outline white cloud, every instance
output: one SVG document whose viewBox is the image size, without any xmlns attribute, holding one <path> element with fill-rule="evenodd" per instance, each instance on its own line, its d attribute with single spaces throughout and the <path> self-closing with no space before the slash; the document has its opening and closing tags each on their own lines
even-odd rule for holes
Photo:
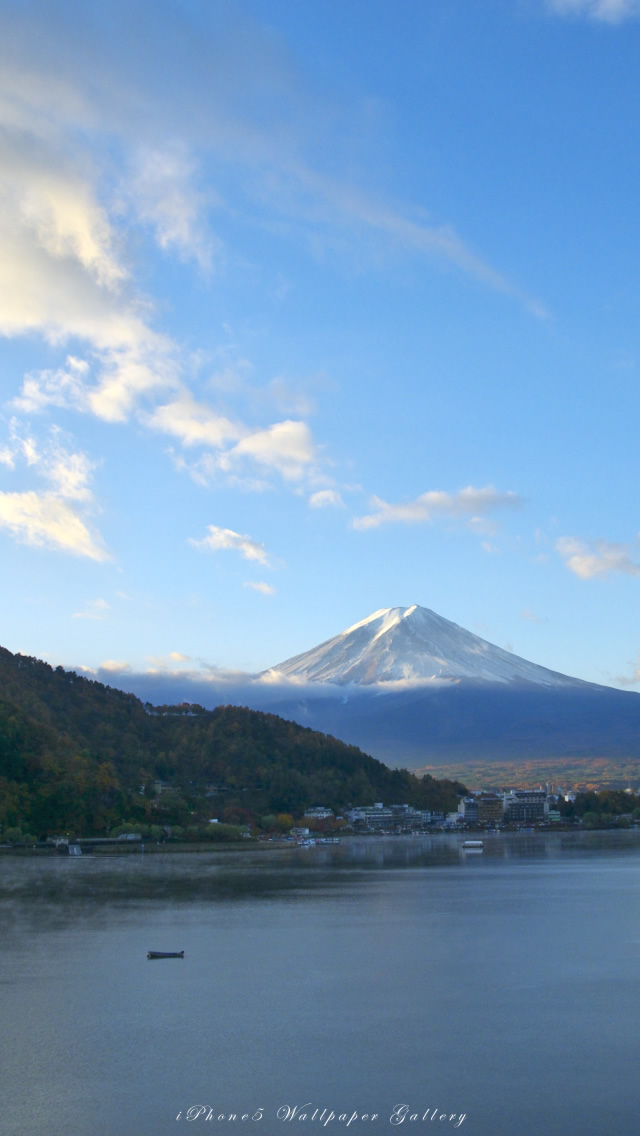
<svg viewBox="0 0 640 1136">
<path fill-rule="evenodd" d="M 111 344 L 109 323 L 104 325 L 99 335 L 91 327 L 83 329 L 79 336 L 98 346 L 91 353 L 91 362 L 69 355 L 63 367 L 30 372 L 25 376 L 20 394 L 12 404 L 24 412 L 39 412 L 50 406 L 67 408 L 79 412 L 90 413 L 107 422 L 122 423 L 128 420 L 141 399 L 169 389 L 179 389 L 178 366 L 174 347 L 169 338 L 150 332 L 138 318 L 129 317 L 113 322 Z M 92 383 L 92 364 L 97 380 Z M 76 335 L 70 329 L 67 335 Z"/>
<path fill-rule="evenodd" d="M 91 386 L 89 366 L 73 355 L 65 368 L 27 375 L 20 406 L 31 411 L 52 403 L 89 411 L 108 421 L 124 421 L 143 394 L 175 384 L 175 347 L 170 339 L 155 332 L 149 324 L 149 305 L 133 294 L 123 254 L 121 235 L 100 198 L 97 172 L 88 159 L 88 137 L 84 146 L 68 145 L 76 127 L 87 128 L 91 116 L 80 96 L 74 97 L 69 83 L 64 89 L 60 107 L 55 105 L 60 89 L 52 75 L 50 100 L 45 78 L 7 66 L 0 78 L 0 335 L 13 336 L 37 333 L 54 344 L 77 339 L 88 347 L 96 378 Z"/>
<path fill-rule="evenodd" d="M 341 495 L 338 491 L 330 489 L 325 489 L 313 493 L 310 497 L 308 503 L 311 508 L 322 508 L 331 507 L 344 508 L 344 502 Z"/>
<path fill-rule="evenodd" d="M 5 118 L 5 129 L 0 136 L 0 162 L 2 170 L 0 190 L 8 220 L 12 216 L 15 231 L 19 231 L 23 240 L 30 240 L 54 262 L 77 261 L 97 283 L 113 290 L 128 274 L 116 256 L 112 229 L 105 209 L 98 203 L 91 182 L 66 160 L 60 147 L 55 148 L 31 134 L 9 129 Z"/>
<path fill-rule="evenodd" d="M 174 355 L 174 346 L 168 338 L 151 332 L 139 321 L 124 321 L 122 342 L 110 347 L 99 355 L 100 368 L 99 383 L 87 394 L 88 409 L 98 417 L 108 422 L 126 422 L 143 396 L 149 396 L 159 391 L 178 387 L 178 365 Z"/>
<path fill-rule="evenodd" d="M 73 356 L 74 364 L 60 369 L 32 372 L 26 377 L 18 403 L 21 409 L 39 410 L 50 404 L 92 413 L 106 421 L 121 422 L 127 419 L 142 396 L 178 385 L 174 346 L 168 338 L 151 330 L 133 305 L 115 297 L 106 289 L 96 284 L 78 262 L 67 259 L 57 263 L 24 234 L 4 231 L 0 225 L 0 238 L 4 246 L 0 261 L 0 334 L 11 336 L 37 332 L 53 343 L 77 339 L 88 345 L 96 375 L 94 384 L 89 383 L 91 370 L 87 362 Z"/>
<path fill-rule="evenodd" d="M 287 420 L 247 435 L 226 455 L 225 461 L 230 463 L 239 458 L 250 458 L 259 465 L 275 469 L 286 480 L 300 480 L 313 464 L 316 454 L 310 430 L 306 423 L 299 421 Z"/>
<path fill-rule="evenodd" d="M 108 659 L 101 662 L 96 670 L 105 672 L 109 675 L 114 675 L 128 672 L 132 669 L 128 662 L 119 660 Z"/>
<path fill-rule="evenodd" d="M 245 581 L 242 586 L 250 588 L 262 594 L 269 596 L 275 594 L 276 588 L 266 582 L 258 581 Z"/>
<path fill-rule="evenodd" d="M 376 511 L 353 520 L 352 525 L 355 529 L 362 530 L 378 527 L 386 523 L 422 523 L 431 521 L 440 517 L 461 518 L 469 518 L 468 523 L 477 528 L 478 515 L 501 507 L 517 507 L 521 505 L 521 499 L 514 491 L 500 492 L 491 486 L 480 488 L 469 486 L 459 492 L 452 494 L 439 490 L 426 492 L 413 501 L 405 504 L 390 504 L 377 497 L 372 497 L 372 503 Z"/>
<path fill-rule="evenodd" d="M 266 566 L 270 563 L 264 546 L 251 539 L 249 536 L 240 534 L 232 530 L 210 525 L 208 529 L 208 535 L 200 540 L 190 538 L 189 541 L 193 546 L 204 550 L 215 551 L 228 549 L 237 551 L 247 560 L 259 562 Z"/>
<path fill-rule="evenodd" d="M 18 420 L 12 419 L 10 426 L 10 439 L 5 451 L 7 458 L 5 463 L 12 471 L 21 460 L 48 484 L 45 491 L 6 492 L 0 493 L 0 528 L 4 528 L 19 542 L 31 545 L 52 548 L 101 561 L 109 558 L 98 534 L 92 534 L 86 522 L 68 501 L 82 502 L 85 508 L 91 504 L 93 496 L 89 485 L 93 464 L 83 451 L 72 452 L 61 444 L 61 431 L 54 427 L 50 439 L 42 446 L 32 436 L 21 434 Z"/>
<path fill-rule="evenodd" d="M 557 14 L 567 16 L 583 16 L 598 21 L 613 24 L 617 24 L 629 19 L 634 19 L 640 17 L 640 0 L 547 0 L 548 6 Z"/>
<path fill-rule="evenodd" d="M 186 389 L 178 399 L 170 403 L 157 407 L 147 420 L 152 428 L 176 437 L 186 446 L 207 446 L 213 448 L 221 448 L 225 443 L 234 442 L 244 434 L 244 428 L 234 424 L 223 416 L 217 414 L 205 404 L 196 402 Z"/>
<path fill-rule="evenodd" d="M 13 404 L 24 412 L 37 412 L 50 405 L 92 413 L 107 422 L 126 422 L 143 396 L 153 396 L 163 389 L 172 389 L 176 395 L 171 401 L 158 405 L 151 411 L 139 411 L 138 420 L 146 427 L 176 438 L 186 448 L 201 447 L 222 452 L 208 460 L 196 463 L 190 470 L 202 483 L 219 473 L 229 474 L 248 461 L 263 469 L 276 472 L 286 481 L 299 481 L 312 472 L 317 454 L 310 429 L 304 421 L 287 420 L 256 429 L 230 419 L 202 401 L 197 401 L 178 377 L 178 364 L 167 341 L 157 336 L 157 342 L 151 339 L 146 350 L 128 349 L 94 352 L 98 373 L 98 383 L 90 384 L 91 367 L 87 361 L 69 355 L 63 368 L 29 373 L 25 378 L 21 394 Z M 183 459 L 177 459 L 177 466 L 187 466 Z"/>
<path fill-rule="evenodd" d="M 602 540 L 587 542 L 568 537 L 564 537 L 557 540 L 555 547 L 565 564 L 574 574 L 583 579 L 606 577 L 615 571 L 640 577 L 640 564 L 632 559 L 630 547 L 624 544 Z"/>
<path fill-rule="evenodd" d="M 1 461 L 10 469 L 15 469 L 16 461 L 23 460 L 29 467 L 37 466 L 41 459 L 37 443 L 31 434 L 23 435 L 21 425 L 17 418 L 12 418 L 9 424 L 9 444 L 3 448 Z"/>
<path fill-rule="evenodd" d="M 241 422 L 234 422 L 216 412 L 204 403 L 197 401 L 184 389 L 179 398 L 172 402 L 158 407 L 143 419 L 148 426 L 177 438 L 186 447 L 206 447 L 220 453 L 207 455 L 190 465 L 180 456 L 173 456 L 177 468 L 187 468 L 194 478 L 204 484 L 223 472 L 231 482 L 236 482 L 236 471 L 248 461 L 264 470 L 277 472 L 285 481 L 300 481 L 311 473 L 316 459 L 316 452 L 310 429 L 305 422 L 289 420 L 276 423 L 264 429 L 252 429 Z M 266 487 L 266 483 L 242 479 L 243 488 L 260 490 Z"/>
<path fill-rule="evenodd" d="M 89 501 L 92 497 L 89 482 L 94 465 L 83 451 L 71 452 L 63 446 L 61 441 L 62 433 L 56 426 L 50 431 L 50 440 L 44 444 L 38 443 L 31 434 L 22 434 L 19 421 L 14 417 L 10 424 L 10 442 L 3 452 L 6 456 L 5 464 L 11 469 L 15 469 L 16 461 L 22 460 L 48 482 L 52 493 L 57 496 L 67 499 Z"/>
<path fill-rule="evenodd" d="M 35 371 L 26 375 L 23 381 L 22 392 L 14 401 L 16 408 L 27 413 L 37 413 L 49 405 L 61 407 L 75 407 L 80 410 L 87 404 L 86 381 L 90 371 L 88 362 L 69 354 L 63 367 L 52 370 Z"/>
<path fill-rule="evenodd" d="M 108 559 L 106 551 L 90 533 L 83 521 L 66 502 L 50 493 L 40 494 L 33 491 L 19 493 L 0 493 L 0 528 L 5 528 L 19 541 L 33 546 L 46 547 L 101 561 Z"/>
<path fill-rule="evenodd" d="M 94 465 L 83 452 L 69 453 L 62 446 L 54 445 L 49 454 L 43 461 L 43 473 L 52 486 L 52 491 L 57 495 L 66 499 L 88 501 L 92 499 L 92 494 L 88 484 Z"/>
<path fill-rule="evenodd" d="M 104 620 L 109 609 L 110 605 L 103 599 L 100 598 L 95 600 L 86 602 L 84 607 L 81 611 L 72 613 L 72 618 L 80 619 L 99 620 Z"/>
</svg>

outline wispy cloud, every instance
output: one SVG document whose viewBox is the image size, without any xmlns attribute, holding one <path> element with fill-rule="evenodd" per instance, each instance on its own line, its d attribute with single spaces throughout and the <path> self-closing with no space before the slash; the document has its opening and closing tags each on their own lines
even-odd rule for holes
<svg viewBox="0 0 640 1136">
<path fill-rule="evenodd" d="M 269 558 L 266 552 L 264 545 L 252 540 L 249 536 L 240 534 L 230 529 L 210 525 L 204 538 L 197 540 L 189 537 L 189 543 L 199 549 L 207 551 L 233 550 L 239 552 L 244 559 L 261 563 L 265 566 L 269 566 Z"/>
<path fill-rule="evenodd" d="M 558 15 L 573 17 L 585 17 L 597 21 L 613 24 L 617 24 L 629 19 L 636 19 L 640 17 L 640 0 L 547 0 L 547 6 Z"/>
<path fill-rule="evenodd" d="M 104 599 L 100 598 L 92 601 L 86 601 L 84 608 L 82 610 L 73 613 L 72 618 L 79 619 L 83 619 L 96 620 L 100 621 L 105 619 L 110 606 Z"/>
<path fill-rule="evenodd" d="M 211 189 L 205 193 L 196 187 L 196 164 L 184 144 L 175 142 L 161 149 L 140 148 L 135 156 L 133 176 L 123 186 L 123 193 L 129 198 L 134 212 L 141 221 L 151 226 L 158 244 L 164 251 L 176 250 L 182 260 L 195 260 L 203 271 L 209 272 L 212 268 L 215 251 L 219 244 L 211 232 L 207 220 L 208 209 L 219 201 Z"/>
<path fill-rule="evenodd" d="M 630 674 L 617 677 L 617 681 L 620 685 L 627 686 L 640 685 L 640 654 Z"/>
<path fill-rule="evenodd" d="M 640 563 L 633 559 L 631 547 L 626 544 L 610 542 L 603 540 L 587 542 L 570 537 L 561 537 L 556 543 L 555 547 L 567 567 L 576 575 L 582 579 L 604 578 L 615 572 L 619 572 L 640 577 Z"/>
<path fill-rule="evenodd" d="M 464 273 L 494 290 L 514 298 L 533 315 L 540 318 L 548 318 L 547 309 L 541 301 L 527 294 L 474 251 L 459 235 L 451 223 L 429 224 L 412 216 L 412 210 L 382 203 L 365 190 L 327 176 L 299 162 L 291 162 L 288 171 L 294 192 L 304 190 L 316 199 L 311 213 L 317 218 L 318 203 L 330 210 L 334 223 L 356 225 L 359 229 L 376 233 L 413 252 L 445 260 L 453 264 Z M 291 196 L 284 196 L 290 209 L 292 204 Z"/>
<path fill-rule="evenodd" d="M 194 662 L 190 656 L 178 651 L 171 651 L 165 656 L 147 656 L 147 662 L 150 664 L 147 673 L 184 673 L 184 664 Z"/>
<path fill-rule="evenodd" d="M 258 581 L 244 581 L 243 586 L 251 589 L 264 595 L 269 596 L 274 595 L 276 591 L 276 588 L 266 582 Z"/>
<path fill-rule="evenodd" d="M 548 619 L 538 616 L 536 613 L 529 609 L 522 609 L 519 616 L 526 621 L 536 624 L 540 624 L 540 625 L 548 623 Z"/>
<path fill-rule="evenodd" d="M 387 523 L 401 523 L 410 524 L 430 522 L 439 518 L 464 518 L 473 527 L 477 527 L 477 518 L 496 509 L 519 507 L 523 502 L 517 493 L 509 491 L 501 492 L 491 486 L 480 488 L 470 486 L 454 494 L 439 490 L 428 491 L 413 501 L 403 504 L 390 504 L 375 496 L 371 500 L 375 511 L 352 521 L 352 526 L 359 530 L 374 528 Z"/>
<path fill-rule="evenodd" d="M 88 362 L 70 354 L 62 367 L 54 369 L 35 371 L 26 375 L 23 381 L 21 394 L 13 400 L 13 404 L 17 409 L 26 413 L 38 413 L 48 406 L 85 408 L 87 400 L 86 380 L 90 372 L 90 367 Z"/>
<path fill-rule="evenodd" d="M 312 508 L 317 509 L 330 507 L 337 508 L 344 508 L 344 502 L 341 495 L 337 490 L 331 489 L 324 489 L 313 493 L 309 498 L 308 504 Z"/>
<path fill-rule="evenodd" d="M 327 386 L 326 378 L 323 382 L 320 378 L 296 384 L 282 376 L 276 376 L 260 392 L 252 392 L 254 399 L 261 396 L 265 400 L 271 401 L 278 409 L 282 413 L 299 417 L 307 417 L 315 411 L 316 402 L 311 389 L 321 385 Z"/>
<path fill-rule="evenodd" d="M 89 485 L 90 478 L 94 465 L 85 453 L 81 452 L 70 453 L 55 441 L 49 452 L 43 459 L 43 473 L 52 486 L 52 491 L 59 496 L 69 500 L 74 500 L 87 502 L 92 500 L 93 495 Z"/>
</svg>

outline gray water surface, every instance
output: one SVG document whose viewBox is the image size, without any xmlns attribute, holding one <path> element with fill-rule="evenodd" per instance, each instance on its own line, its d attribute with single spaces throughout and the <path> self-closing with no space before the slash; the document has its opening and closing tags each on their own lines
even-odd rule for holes
<svg viewBox="0 0 640 1136">
<path fill-rule="evenodd" d="M 640 1044 L 640 833 L 586 833 L 488 837 L 482 855 L 462 853 L 459 837 L 351 840 L 339 846 L 40 860 L 4 856 L 0 862 L 0 910 L 3 950 L 0 956 L 0 1075 L 2 1079 L 1 1131 L 9 1136 L 160 1136 L 183 1132 L 320 1133 L 347 1130 L 339 1115 L 378 1114 L 378 1120 L 352 1120 L 348 1130 L 369 1135 L 460 1130 L 476 1136 L 599 1136 L 637 1130 Z M 147 961 L 149 950 L 185 950 L 185 960 Z M 307 1104 L 306 1119 L 280 1120 L 277 1111 Z M 403 1103 L 411 1110 L 401 1125 L 390 1124 L 393 1108 Z"/>
</svg>

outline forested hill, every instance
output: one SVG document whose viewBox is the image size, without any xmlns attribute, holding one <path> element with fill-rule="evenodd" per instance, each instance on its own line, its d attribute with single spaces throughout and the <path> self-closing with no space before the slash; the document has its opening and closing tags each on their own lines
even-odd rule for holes
<svg viewBox="0 0 640 1136">
<path fill-rule="evenodd" d="M 352 746 L 274 715 L 227 705 L 208 712 L 196 705 L 152 707 L 129 694 L 31 658 L 0 649 L 0 824 L 39 834 L 71 829 L 78 834 L 102 831 L 126 820 L 181 824 L 221 813 L 224 820 L 237 823 L 273 813 L 300 814 L 306 806 L 326 805 L 337 811 L 351 804 L 370 804 L 377 800 L 445 810 L 456 808 L 459 784 L 417 777 L 404 770 L 393 770 Z"/>
</svg>

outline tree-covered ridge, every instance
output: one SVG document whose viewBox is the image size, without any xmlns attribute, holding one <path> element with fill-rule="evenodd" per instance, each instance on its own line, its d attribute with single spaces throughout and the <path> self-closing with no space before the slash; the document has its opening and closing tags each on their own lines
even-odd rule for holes
<svg viewBox="0 0 640 1136">
<path fill-rule="evenodd" d="M 405 770 L 394 770 L 350 745 L 277 716 L 234 706 L 221 706 L 211 711 L 192 705 L 153 707 L 126 693 L 33 658 L 13 654 L 0 647 L 0 824 L 39 834 L 70 829 L 79 834 L 103 831 L 125 820 L 182 824 L 201 821 L 213 815 L 237 823 L 268 814 L 299 814 L 307 807 L 322 804 L 339 811 L 350 804 L 370 804 L 377 800 L 447 811 L 456 807 L 460 783 L 416 777 Z"/>
</svg>

